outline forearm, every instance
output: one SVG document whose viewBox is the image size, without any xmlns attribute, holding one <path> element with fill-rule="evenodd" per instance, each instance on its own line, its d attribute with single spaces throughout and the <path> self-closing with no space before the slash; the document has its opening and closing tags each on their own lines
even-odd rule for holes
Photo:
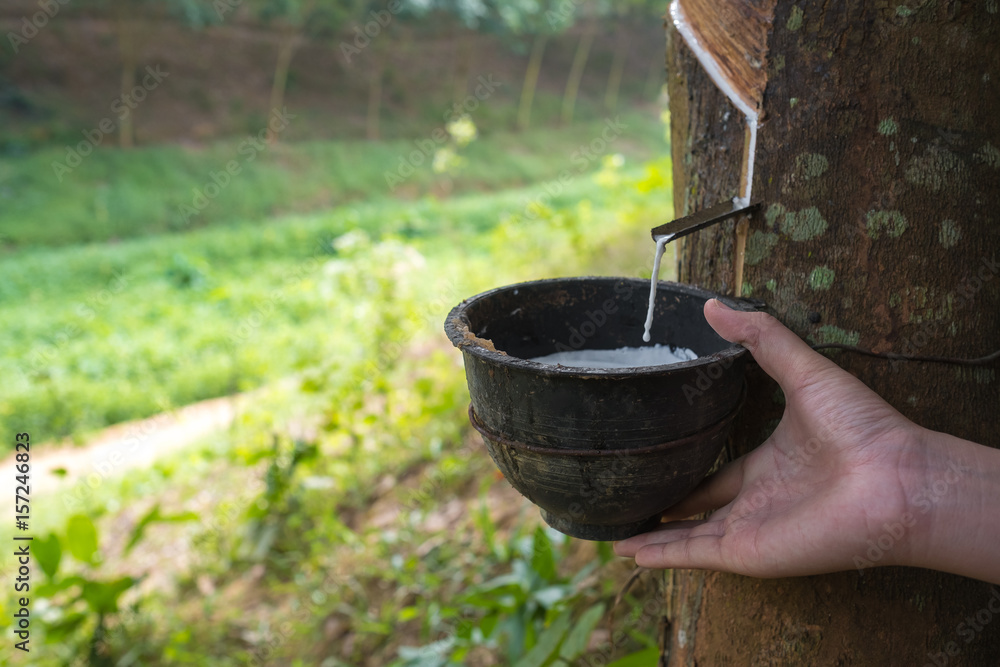
<svg viewBox="0 0 1000 667">
<path fill-rule="evenodd" d="M 939 570 L 1000 584 L 1000 451 L 938 432 L 923 431 L 924 443 L 927 452 L 928 468 L 925 480 L 915 486 L 909 501 L 914 521 L 913 540 L 902 564 Z"/>
</svg>

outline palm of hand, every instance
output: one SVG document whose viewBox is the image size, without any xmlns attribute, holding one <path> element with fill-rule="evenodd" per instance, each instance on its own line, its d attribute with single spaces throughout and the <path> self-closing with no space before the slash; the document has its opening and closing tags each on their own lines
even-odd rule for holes
<svg viewBox="0 0 1000 667">
<path fill-rule="evenodd" d="M 796 353 L 783 360 L 780 370 L 771 366 L 775 359 L 754 348 L 755 338 L 748 344 L 763 368 L 778 380 L 786 393 L 786 410 L 777 429 L 764 444 L 707 479 L 691 495 L 664 515 L 669 522 L 658 530 L 616 544 L 618 555 L 635 556 L 639 565 L 654 567 L 697 567 L 765 577 L 814 574 L 852 568 L 855 557 L 865 554 L 869 539 L 877 539 L 887 523 L 897 522 L 906 511 L 909 482 L 921 467 L 919 448 L 913 446 L 916 427 L 858 380 L 796 339 L 782 341 Z M 717 508 L 706 521 L 675 521 Z M 881 565 L 902 555 L 893 553 Z"/>
</svg>

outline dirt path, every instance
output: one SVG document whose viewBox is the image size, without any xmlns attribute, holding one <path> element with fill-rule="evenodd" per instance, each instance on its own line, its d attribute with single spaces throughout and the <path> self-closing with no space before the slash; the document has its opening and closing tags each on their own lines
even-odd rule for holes
<svg viewBox="0 0 1000 667">
<path fill-rule="evenodd" d="M 130 468 L 147 467 L 166 454 L 180 449 L 215 431 L 227 428 L 240 410 L 254 394 L 250 393 L 207 400 L 145 419 L 118 424 L 102 431 L 83 447 L 59 442 L 33 444 L 31 451 L 31 492 L 33 496 L 46 495 L 82 480 L 100 480 L 117 475 Z M 0 492 L 6 497 L 13 497 L 16 482 L 13 475 L 0 475 Z M 14 452 L 5 457 L 0 470 L 14 470 Z"/>
</svg>

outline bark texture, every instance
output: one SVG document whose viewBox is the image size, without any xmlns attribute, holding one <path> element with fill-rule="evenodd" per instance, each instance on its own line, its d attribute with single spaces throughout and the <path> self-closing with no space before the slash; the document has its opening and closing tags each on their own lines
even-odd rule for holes
<svg viewBox="0 0 1000 667">
<path fill-rule="evenodd" d="M 848 343 L 881 352 L 978 358 L 1000 348 L 1000 101 L 1000 15 L 997 1 L 967 2 L 916 0 L 906 3 L 779 0 L 771 31 L 753 193 L 765 206 L 750 222 L 743 293 L 767 302 L 775 315 L 807 341 Z M 985 624 L 974 619 L 990 600 L 989 584 L 919 569 L 878 568 L 805 578 L 758 580 L 726 574 L 673 571 L 667 595 L 670 614 L 670 665 L 1000 665 L 1000 614 Z M 744 133 L 743 118 L 714 87 L 679 36 L 668 26 L 667 64 L 671 111 L 676 215 L 682 215 L 733 197 L 738 189 Z M 875 360 L 845 352 L 832 357 L 916 423 L 995 447 L 1000 445 L 997 423 L 1000 391 L 997 368 Z M 723 292 L 733 290 L 734 226 L 728 222 L 682 240 L 679 256 L 680 280 Z M 758 446 L 776 425 L 784 406 L 778 387 L 757 369 L 750 372 L 748 401 L 725 455 L 734 458 Z"/>
</svg>

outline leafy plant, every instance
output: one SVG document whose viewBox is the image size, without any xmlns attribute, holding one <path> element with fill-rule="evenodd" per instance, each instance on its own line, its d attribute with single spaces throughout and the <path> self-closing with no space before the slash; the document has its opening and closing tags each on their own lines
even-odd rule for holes
<svg viewBox="0 0 1000 667">
<path fill-rule="evenodd" d="M 100 536 L 96 525 L 88 515 L 75 514 L 67 518 L 62 531 L 49 533 L 32 541 L 30 547 L 32 556 L 44 576 L 44 582 L 32 586 L 33 597 L 40 615 L 43 637 L 40 643 L 57 655 L 63 654 L 69 664 L 72 658 L 84 657 L 86 664 L 93 667 L 113 664 L 108 659 L 108 639 L 113 623 L 120 624 L 123 616 L 122 598 L 140 582 L 142 577 L 127 576 L 109 577 L 98 574 L 104 556 L 100 547 Z M 191 521 L 197 518 L 193 513 L 164 514 L 157 503 L 135 525 L 123 550 L 127 553 L 140 542 L 149 526 L 156 523 Z M 133 606 L 125 616 L 134 615 L 136 610 Z"/>
<path fill-rule="evenodd" d="M 290 447 L 283 447 L 280 439 L 275 435 L 273 445 L 268 457 L 269 463 L 265 477 L 266 486 L 260 497 L 247 509 L 244 537 L 238 548 L 237 556 L 243 559 L 258 562 L 264 561 L 271 552 L 282 531 L 288 525 L 288 517 L 298 512 L 301 506 L 292 480 L 297 469 L 302 463 L 317 457 L 317 445 L 296 439 Z"/>
<path fill-rule="evenodd" d="M 571 577 L 559 574 L 557 553 L 568 544 L 567 537 L 539 525 L 531 535 L 516 538 L 510 548 L 495 548 L 493 554 L 507 559 L 509 571 L 473 587 L 457 599 L 457 607 L 450 610 L 456 625 L 449 636 L 418 648 L 401 647 L 396 667 L 440 667 L 462 663 L 471 650 L 478 647 L 505 651 L 505 663 L 519 667 L 541 667 L 548 665 L 571 663 L 585 653 L 591 634 L 604 615 L 605 607 L 600 602 L 578 612 L 578 602 L 594 594 L 592 586 L 583 583 L 599 565 L 594 561 Z M 486 537 L 491 543 L 496 531 L 487 527 Z M 476 522 L 482 529 L 490 521 L 481 517 Z"/>
</svg>

